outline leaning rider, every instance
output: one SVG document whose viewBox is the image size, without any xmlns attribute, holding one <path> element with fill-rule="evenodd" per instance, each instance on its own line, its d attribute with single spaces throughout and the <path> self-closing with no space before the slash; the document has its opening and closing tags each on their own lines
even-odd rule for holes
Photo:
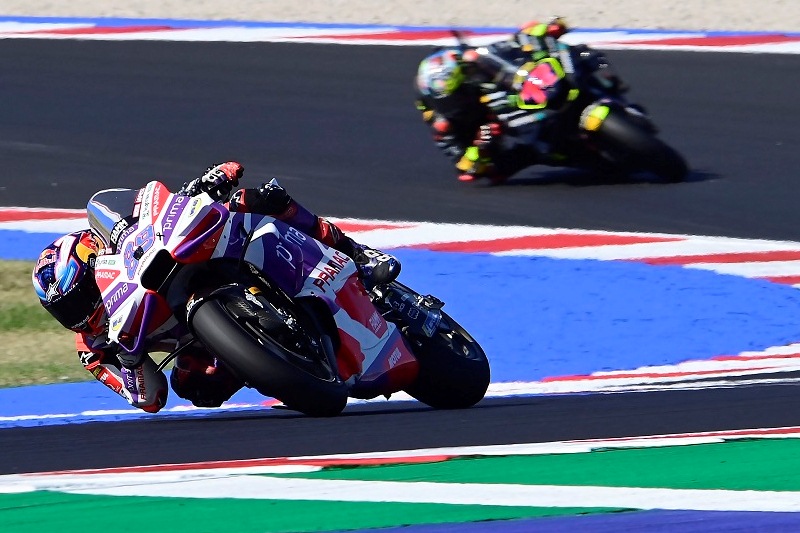
<svg viewBox="0 0 800 533">
<path fill-rule="evenodd" d="M 508 39 L 482 47 L 468 47 L 464 45 L 439 49 L 423 59 L 418 68 L 416 80 L 417 106 L 425 123 L 430 127 L 435 144 L 453 162 L 460 182 L 487 178 L 493 183 L 500 183 L 524 168 L 544 161 L 550 154 L 549 146 L 542 140 L 542 130 L 546 120 L 564 104 L 569 91 L 562 72 L 543 78 L 534 102 L 521 109 L 516 98 L 520 89 L 515 78 L 523 64 L 540 64 L 545 67 L 548 60 L 566 46 L 557 40 L 569 30 L 562 18 L 556 18 L 547 23 L 530 22 Z M 523 134 L 534 141 L 524 144 L 514 142 L 514 138 Z"/>
<path fill-rule="evenodd" d="M 39 257 L 32 274 L 33 285 L 43 307 L 66 328 L 76 332 L 76 345 L 80 362 L 96 379 L 127 400 L 131 405 L 150 413 L 158 412 L 166 403 L 168 393 L 167 378 L 146 351 L 171 351 L 175 346 L 181 331 L 167 323 L 146 339 L 146 348 L 141 354 L 131 356 L 119 350 L 107 337 L 108 319 L 99 288 L 93 275 L 96 257 L 106 251 L 103 242 L 91 228 L 65 235 L 46 247 Z M 400 273 L 400 263 L 392 256 L 357 243 L 347 236 L 333 223 L 312 213 L 296 201 L 274 180 L 257 188 L 238 189 L 227 203 L 229 210 L 236 212 L 248 212 L 272 216 L 346 254 L 354 260 L 360 277 L 366 285 L 389 283 Z M 244 385 L 224 364 L 202 348 L 190 347 L 176 357 L 169 381 L 176 394 L 199 407 L 218 407 Z M 243 165 L 230 161 L 212 166 L 200 177 L 185 183 L 178 193 L 191 196 L 207 192 L 217 201 L 225 202 L 243 175 Z"/>
</svg>

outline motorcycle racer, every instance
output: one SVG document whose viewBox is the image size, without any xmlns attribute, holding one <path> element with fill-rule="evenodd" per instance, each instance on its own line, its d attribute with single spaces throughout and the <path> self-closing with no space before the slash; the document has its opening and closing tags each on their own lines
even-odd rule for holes
<svg viewBox="0 0 800 533">
<path fill-rule="evenodd" d="M 440 49 L 423 59 L 419 65 L 416 80 L 416 105 L 424 121 L 430 127 L 435 144 L 454 164 L 460 181 L 470 181 L 486 177 L 493 183 L 500 183 L 523 168 L 540 162 L 552 152 L 543 139 L 542 131 L 550 117 L 566 102 L 569 88 L 562 69 L 550 59 L 565 45 L 556 41 L 569 30 L 563 18 L 556 18 L 547 23 L 532 22 L 525 25 L 508 39 L 483 47 L 472 48 L 465 45 Z M 520 89 L 514 79 L 522 65 L 531 64 L 541 71 L 540 84 L 526 100 L 525 111 L 515 101 Z M 532 144 L 540 149 L 537 155 L 531 148 L 531 143 L 524 147 L 514 141 L 514 135 L 524 130 L 526 137 L 536 139 Z"/>
<path fill-rule="evenodd" d="M 81 364 L 99 381 L 124 398 L 133 406 L 151 413 L 158 412 L 166 403 L 168 392 L 167 378 L 147 352 L 174 350 L 183 333 L 174 318 L 170 318 L 146 338 L 146 349 L 134 355 L 122 351 L 108 339 L 108 317 L 95 276 L 94 267 L 97 256 L 107 253 L 116 253 L 116 247 L 126 227 L 136 222 L 132 216 L 119 221 L 110 235 L 103 235 L 92 228 L 68 234 L 54 241 L 42 251 L 32 273 L 33 285 L 43 307 L 66 328 L 76 332 L 76 347 Z M 333 223 L 312 213 L 296 201 L 274 180 L 256 188 L 240 189 L 231 194 L 243 176 L 244 168 L 239 162 L 230 161 L 212 166 L 200 177 L 185 183 L 177 194 L 192 196 L 206 192 L 215 200 L 222 202 L 233 212 L 245 212 L 273 216 L 300 231 L 346 254 L 354 260 L 362 282 L 368 287 L 390 282 L 398 276 L 401 267 L 396 258 L 358 243 L 347 236 Z M 175 358 L 169 381 L 176 394 L 199 407 L 218 407 L 242 387 L 243 383 L 209 352 L 193 345 L 186 348 Z"/>
</svg>

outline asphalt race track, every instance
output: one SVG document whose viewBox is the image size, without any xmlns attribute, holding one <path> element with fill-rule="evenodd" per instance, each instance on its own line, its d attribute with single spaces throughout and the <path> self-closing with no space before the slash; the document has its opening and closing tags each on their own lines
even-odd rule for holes
<svg viewBox="0 0 800 533">
<path fill-rule="evenodd" d="M 632 88 L 632 96 L 648 108 L 666 139 L 687 157 L 694 171 L 686 183 L 628 182 L 601 183 L 575 172 L 537 168 L 499 187 L 458 183 L 444 158 L 435 149 L 413 105 L 412 77 L 425 49 L 414 47 L 361 47 L 290 44 L 41 41 L 5 40 L 0 50 L 5 73 L 0 88 L 0 147 L 4 176 L 0 182 L 0 205 L 80 208 L 98 188 L 139 185 L 155 177 L 174 187 L 219 160 L 236 159 L 244 163 L 251 184 L 276 175 L 292 194 L 320 214 L 351 217 L 485 223 L 800 240 L 800 210 L 796 209 L 800 161 L 798 147 L 800 55 L 612 51 L 608 54 Z M 719 389 L 611 395 L 553 396 L 486 400 L 470 411 L 433 411 L 417 404 L 354 406 L 335 419 L 310 419 L 285 411 L 215 416 L 205 420 L 168 418 L 136 422 L 5 429 L 0 473 L 142 464 L 482 444 L 495 444 L 799 425 L 800 385 L 761 385 Z"/>
<path fill-rule="evenodd" d="M 615 51 L 608 53 L 632 88 L 631 96 L 646 106 L 662 129 L 662 137 L 684 153 L 695 171 L 688 184 L 603 184 L 573 173 L 541 169 L 504 187 L 458 186 L 445 158 L 438 154 L 413 105 L 412 81 L 423 48 L 275 44 L 114 42 L 6 40 L 0 50 L 4 71 L 0 94 L 4 104 L 0 124 L 0 148 L 5 173 L 0 205 L 79 207 L 101 186 L 136 186 L 154 177 L 176 185 L 219 159 L 236 158 L 244 163 L 253 182 L 275 175 L 304 203 L 326 215 L 629 230 L 800 240 L 800 212 L 795 208 L 800 110 L 796 89 L 800 84 L 800 55 Z"/>
<path fill-rule="evenodd" d="M 563 440 L 670 434 L 676 433 L 800 425 L 797 406 L 800 386 L 785 385 L 675 392 L 486 399 L 470 410 L 438 411 L 411 402 L 349 406 L 341 416 L 330 419 L 314 419 L 289 411 L 272 410 L 256 414 L 234 414 L 177 420 L 173 417 L 140 422 L 92 423 L 3 430 L 3 453 L 0 459 L 0 474 L 208 461 L 461 446 L 548 442 Z"/>
</svg>

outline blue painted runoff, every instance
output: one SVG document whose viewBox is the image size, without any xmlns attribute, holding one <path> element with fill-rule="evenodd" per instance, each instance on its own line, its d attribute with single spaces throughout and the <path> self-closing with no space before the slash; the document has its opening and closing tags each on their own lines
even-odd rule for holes
<svg viewBox="0 0 800 533">
<path fill-rule="evenodd" d="M 674 266 L 654 266 L 636 262 L 556 259 L 540 257 L 504 257 L 487 254 L 451 253 L 403 249 L 392 251 L 404 263 L 400 280 L 422 293 L 432 293 L 447 303 L 443 309 L 458 321 L 482 344 L 490 360 L 493 382 L 532 381 L 554 376 L 583 375 L 596 371 L 628 369 L 649 365 L 660 365 L 766 348 L 800 341 L 800 291 L 790 286 Z M 0 416 L 51 414 L 113 409 L 132 410 L 124 401 L 96 381 L 83 383 L 0 389 Z M 33 259 L 54 236 L 27 234 L 35 251 L 23 259 Z M 231 401 L 258 404 L 263 398 L 248 389 L 234 395 Z M 15 242 L 13 238 L 0 248 L 4 258 L 10 247 L 22 251 L 26 239 Z M 172 395 L 168 407 L 187 403 Z M 92 419 L 90 414 L 68 419 L 72 422 Z M 30 425 L 49 423 L 38 419 Z M 17 420 L 12 425 L 26 425 Z"/>
<path fill-rule="evenodd" d="M 486 254 L 442 253 L 406 249 L 393 251 L 403 264 L 402 281 L 420 292 L 433 294 L 446 302 L 445 309 L 481 342 L 492 364 L 492 382 L 538 380 L 542 378 L 673 363 L 766 348 L 800 341 L 800 291 L 790 286 L 676 266 L 657 266 L 625 261 L 568 260 L 539 257 L 503 257 Z"/>
<path fill-rule="evenodd" d="M 55 240 L 63 236 L 63 233 L 33 233 L 16 230 L 2 230 L 0 233 L 0 260 L 36 260 L 44 248 Z"/>
<path fill-rule="evenodd" d="M 579 531 L 583 533 L 617 533 L 623 531 L 644 531 L 666 533 L 710 533 L 751 532 L 794 533 L 800 530 L 800 517 L 798 513 L 782 512 L 679 511 L 644 511 L 628 510 L 575 516 L 547 517 L 530 519 L 498 520 L 470 523 L 432 524 L 382 528 L 381 533 L 561 533 L 565 531 Z M 350 532 L 359 533 L 367 529 Z"/>
</svg>

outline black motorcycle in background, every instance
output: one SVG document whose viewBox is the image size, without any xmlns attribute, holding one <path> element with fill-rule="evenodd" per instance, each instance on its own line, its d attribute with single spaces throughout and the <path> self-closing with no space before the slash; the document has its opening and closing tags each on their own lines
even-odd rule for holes
<svg viewBox="0 0 800 533">
<path fill-rule="evenodd" d="M 513 121 L 515 142 L 526 143 L 540 155 L 536 164 L 584 169 L 603 175 L 627 176 L 639 173 L 650 173 L 663 180 L 676 183 L 684 180 L 689 171 L 687 163 L 680 153 L 659 138 L 657 128 L 643 107 L 629 101 L 625 96 L 628 88 L 615 71 L 605 54 L 584 45 L 569 46 L 557 41 L 550 57 L 537 61 L 529 61 L 507 73 L 505 90 L 511 95 L 509 99 L 517 108 L 508 122 Z M 542 113 L 541 88 L 560 83 L 559 100 L 547 103 L 548 115 L 543 124 L 536 120 L 536 113 Z M 459 32 L 453 31 L 463 50 L 474 50 L 478 54 L 487 53 L 486 48 L 469 46 Z M 526 139 L 525 128 L 526 119 L 537 132 Z"/>
</svg>

